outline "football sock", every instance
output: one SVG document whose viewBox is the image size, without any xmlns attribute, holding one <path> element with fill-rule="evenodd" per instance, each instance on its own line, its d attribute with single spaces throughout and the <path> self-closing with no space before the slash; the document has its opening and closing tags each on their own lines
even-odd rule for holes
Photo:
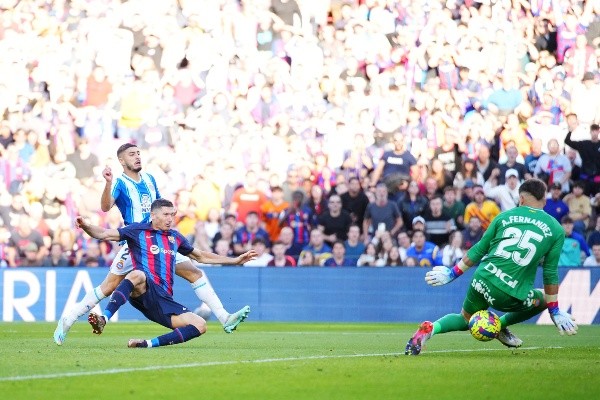
<svg viewBox="0 0 600 400">
<path fill-rule="evenodd" d="M 171 332 L 146 341 L 147 347 L 155 347 L 164 346 L 182 343 L 197 337 L 201 336 L 200 331 L 193 325 L 188 325 L 183 327 L 175 329 Z"/>
<path fill-rule="evenodd" d="M 468 324 L 463 318 L 462 314 L 448 314 L 433 323 L 433 334 L 437 334 L 456 331 L 464 331 L 468 330 Z"/>
<path fill-rule="evenodd" d="M 527 320 L 534 316 L 539 314 L 547 308 L 544 302 L 542 307 L 541 303 L 540 305 L 529 310 L 517 312 L 509 312 L 501 316 L 500 319 L 502 328 L 522 322 Z"/>
<path fill-rule="evenodd" d="M 72 309 L 66 314 L 67 322 L 70 324 L 74 323 L 77 319 L 87 313 L 99 303 L 103 299 L 107 297 L 101 290 L 100 286 L 96 286 L 92 291 L 87 292 L 82 300 L 74 305 Z"/>
<path fill-rule="evenodd" d="M 204 272 L 202 277 L 190 285 L 198 297 L 198 298 L 208 306 L 219 321 L 223 324 L 227 321 L 229 314 L 224 308 L 222 303 L 210 283 Z"/>
<path fill-rule="evenodd" d="M 108 304 L 106 307 L 103 315 L 106 317 L 106 323 L 118 309 L 129 300 L 132 291 L 134 286 L 132 282 L 128 279 L 124 279 L 117 287 L 111 296 Z"/>
</svg>

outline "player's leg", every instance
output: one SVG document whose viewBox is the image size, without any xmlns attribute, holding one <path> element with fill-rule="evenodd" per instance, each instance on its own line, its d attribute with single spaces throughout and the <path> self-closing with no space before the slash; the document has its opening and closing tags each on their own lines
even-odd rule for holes
<svg viewBox="0 0 600 400">
<path fill-rule="evenodd" d="M 145 273 L 139 270 L 134 270 L 128 274 L 116 288 L 111 296 L 110 300 L 101 316 L 91 311 L 88 317 L 88 321 L 93 329 L 93 333 L 98 334 L 102 333 L 106 324 L 119 308 L 129 300 L 131 296 L 138 297 L 145 293 L 146 289 L 146 277 Z"/>
<path fill-rule="evenodd" d="M 97 305 L 102 300 L 112 294 L 115 288 L 120 284 L 124 277 L 132 268 L 128 246 L 124 244 L 117 254 L 111 265 L 109 272 L 101 284 L 85 294 L 84 298 L 70 309 L 59 320 L 53 336 L 55 343 L 61 346 L 66 339 L 67 334 L 74 323 L 82 316 L 87 313 Z"/>
<path fill-rule="evenodd" d="M 547 307 L 543 292 L 537 289 L 532 289 L 529 293 L 527 298 L 522 302 L 516 299 L 514 299 L 515 304 L 507 308 L 508 312 L 500 317 L 502 329 L 498 337 L 499 341 L 508 347 L 519 347 L 523 344 L 522 340 L 515 336 L 507 327 L 527 320 L 543 312 Z"/>
<path fill-rule="evenodd" d="M 419 355 L 425 344 L 433 335 L 456 331 L 464 331 L 468 330 L 468 322 L 471 315 L 478 310 L 487 309 L 489 305 L 483 294 L 477 291 L 470 285 L 463 303 L 463 308 L 460 314 L 448 314 L 437 320 L 435 322 L 425 321 L 420 325 L 418 329 L 408 342 L 405 349 L 405 355 Z"/>
<path fill-rule="evenodd" d="M 250 311 L 250 307 L 246 306 L 236 312 L 231 314 L 226 310 L 203 270 L 200 269 L 193 265 L 189 258 L 178 255 L 176 261 L 176 274 L 181 277 L 187 280 L 191 285 L 198 298 L 208 306 L 223 326 L 225 332 L 230 333 L 234 331 L 240 323 L 246 319 Z"/>
<path fill-rule="evenodd" d="M 128 343 L 128 347 L 133 348 L 138 347 L 142 348 L 166 346 L 185 342 L 200 336 L 206 332 L 206 321 L 195 313 L 189 312 L 178 315 L 171 315 L 171 325 L 174 330 L 168 333 L 148 340 L 138 339 L 131 339 Z"/>
</svg>

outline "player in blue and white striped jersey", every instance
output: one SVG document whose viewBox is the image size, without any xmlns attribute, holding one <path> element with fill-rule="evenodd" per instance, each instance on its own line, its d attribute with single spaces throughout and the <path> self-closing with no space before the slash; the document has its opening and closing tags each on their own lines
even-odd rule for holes
<svg viewBox="0 0 600 400">
<path fill-rule="evenodd" d="M 121 176 L 114 178 L 110 167 L 105 167 L 103 174 L 106 184 L 101 197 L 101 209 L 106 212 L 116 205 L 121 213 L 125 224 L 149 222 L 151 205 L 160 195 L 154 176 L 141 171 L 142 167 L 140 151 L 136 145 L 128 143 L 119 147 L 117 151 L 117 157 L 123 168 L 123 172 Z M 83 299 L 69 310 L 65 312 L 59 320 L 53 336 L 56 344 L 62 345 L 68 332 L 77 319 L 87 313 L 103 299 L 111 295 L 114 290 L 124 278 L 133 268 L 127 244 L 125 242 L 116 256 L 104 281 L 91 291 L 87 292 Z M 178 254 L 176 260 L 176 274 L 189 281 L 198 298 L 208 306 L 222 324 L 225 332 L 230 333 L 246 318 L 250 311 L 249 305 L 232 314 L 226 311 L 203 271 L 192 264 L 189 258 Z"/>
</svg>

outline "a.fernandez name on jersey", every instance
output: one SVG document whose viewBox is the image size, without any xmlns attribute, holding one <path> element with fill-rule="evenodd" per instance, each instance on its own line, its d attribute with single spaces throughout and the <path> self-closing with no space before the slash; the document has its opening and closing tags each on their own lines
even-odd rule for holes
<svg viewBox="0 0 600 400">
<path fill-rule="evenodd" d="M 528 224 L 532 224 L 536 226 L 542 230 L 544 237 L 552 237 L 553 234 L 549 226 L 545 222 L 541 221 L 534 218 L 514 215 L 505 220 L 502 220 L 503 227 L 510 225 L 514 223 Z"/>
</svg>

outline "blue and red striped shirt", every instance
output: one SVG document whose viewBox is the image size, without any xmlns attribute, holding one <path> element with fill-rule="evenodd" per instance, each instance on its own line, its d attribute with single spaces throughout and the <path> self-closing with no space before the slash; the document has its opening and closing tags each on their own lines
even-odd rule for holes
<svg viewBox="0 0 600 400">
<path fill-rule="evenodd" d="M 175 230 L 155 230 L 150 223 L 133 223 L 122 228 L 118 229 L 121 240 L 126 240 L 128 244 L 134 269 L 142 270 L 147 273 L 154 283 L 160 286 L 172 295 L 173 293 L 173 283 L 177 252 L 183 255 L 188 255 L 193 251 L 193 247 L 189 242 L 182 234 Z"/>
</svg>

